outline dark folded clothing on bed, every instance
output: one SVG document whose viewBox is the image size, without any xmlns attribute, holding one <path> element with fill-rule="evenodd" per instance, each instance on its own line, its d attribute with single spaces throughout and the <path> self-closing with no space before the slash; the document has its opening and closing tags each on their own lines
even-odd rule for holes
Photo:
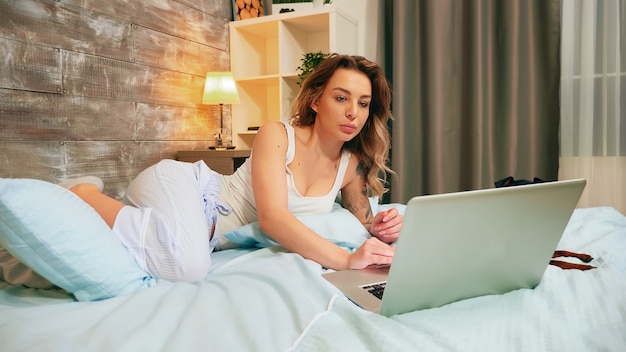
<svg viewBox="0 0 626 352">
<path fill-rule="evenodd" d="M 495 188 L 514 186 L 532 184 L 538 183 L 551 182 L 549 181 L 543 180 L 539 178 L 535 177 L 532 181 L 523 179 L 517 180 L 513 179 L 515 178 L 511 176 L 504 178 L 495 182 Z"/>
</svg>

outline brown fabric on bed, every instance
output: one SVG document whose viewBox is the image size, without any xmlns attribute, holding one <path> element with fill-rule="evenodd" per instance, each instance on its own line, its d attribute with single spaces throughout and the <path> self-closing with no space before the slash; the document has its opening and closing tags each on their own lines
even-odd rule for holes
<svg viewBox="0 0 626 352">
<path fill-rule="evenodd" d="M 548 264 L 559 267 L 565 270 L 574 269 L 583 271 L 593 269 L 597 267 L 591 265 L 585 264 L 580 264 L 557 260 L 552 259 Z M 568 257 L 574 257 L 586 263 L 592 262 L 593 258 L 591 255 L 578 253 L 562 250 L 556 250 L 551 258 Z"/>
<path fill-rule="evenodd" d="M 1 280 L 13 285 L 22 285 L 27 287 L 45 289 L 50 289 L 57 287 L 22 263 L 16 258 L 10 254 L 7 250 L 0 248 L 0 280 Z"/>
</svg>

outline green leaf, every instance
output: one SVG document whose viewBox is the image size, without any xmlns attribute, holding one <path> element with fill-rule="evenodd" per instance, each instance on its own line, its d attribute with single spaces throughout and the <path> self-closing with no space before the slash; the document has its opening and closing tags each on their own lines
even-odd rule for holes
<svg viewBox="0 0 626 352">
<path fill-rule="evenodd" d="M 301 65 L 296 68 L 298 79 L 297 83 L 300 87 L 308 75 L 313 72 L 316 67 L 324 60 L 330 56 L 330 54 L 319 51 L 317 52 L 311 52 L 305 53 L 301 59 Z"/>
</svg>

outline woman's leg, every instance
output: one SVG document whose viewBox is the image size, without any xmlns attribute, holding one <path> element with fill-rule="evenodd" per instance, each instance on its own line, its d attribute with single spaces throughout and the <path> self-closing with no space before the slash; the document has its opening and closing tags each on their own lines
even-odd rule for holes
<svg viewBox="0 0 626 352">
<path fill-rule="evenodd" d="M 70 190 L 93 208 L 105 221 L 109 227 L 113 228 L 116 217 L 124 205 L 123 203 L 100 192 L 96 185 L 89 183 L 82 183 L 70 188 Z"/>
<path fill-rule="evenodd" d="M 130 184 L 125 195 L 127 202 L 138 208 L 124 208 L 120 214 L 119 222 L 114 229 L 129 235 L 124 237 L 123 241 L 147 271 L 156 277 L 174 281 L 195 281 L 203 279 L 207 274 L 211 262 L 209 245 L 211 230 L 205 209 L 205 202 L 199 180 L 200 170 L 197 165 L 170 160 L 163 160 L 141 172 Z M 143 220 L 134 222 L 143 224 L 145 231 L 129 231 L 127 224 L 132 223 L 128 217 Z"/>
<path fill-rule="evenodd" d="M 117 235 L 141 267 L 155 277 L 175 281 L 196 281 L 205 278 L 210 266 L 210 241 L 216 214 L 209 216 L 206 212 L 206 189 L 208 184 L 214 184 L 212 198 L 218 198 L 221 181 L 220 177 L 204 165 L 186 163 L 170 160 L 163 160 L 141 172 L 131 183 L 126 191 L 126 199 L 131 206 L 101 193 L 96 185 L 88 183 L 77 184 L 69 189 L 96 210 Z M 211 203 L 210 212 L 216 212 Z"/>
</svg>

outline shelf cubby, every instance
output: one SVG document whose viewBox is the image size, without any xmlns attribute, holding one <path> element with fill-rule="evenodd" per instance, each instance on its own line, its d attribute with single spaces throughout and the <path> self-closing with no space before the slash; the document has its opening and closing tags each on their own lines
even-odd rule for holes
<svg viewBox="0 0 626 352">
<path fill-rule="evenodd" d="M 299 91 L 296 69 L 301 63 L 301 59 L 306 52 L 315 52 L 357 54 L 357 22 L 335 7 L 324 7 L 237 21 L 230 22 L 230 46 L 231 68 L 240 96 L 240 103 L 232 106 L 232 120 L 233 142 L 239 149 L 251 149 L 256 131 L 250 131 L 248 127 L 257 127 L 268 121 L 288 121 L 292 103 Z"/>
</svg>

